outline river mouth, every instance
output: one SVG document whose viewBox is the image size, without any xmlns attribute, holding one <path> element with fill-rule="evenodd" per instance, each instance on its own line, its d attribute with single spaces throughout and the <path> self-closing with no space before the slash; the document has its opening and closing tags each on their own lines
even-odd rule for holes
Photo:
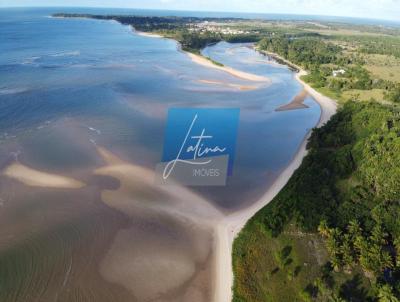
<svg viewBox="0 0 400 302">
<path fill-rule="evenodd" d="M 0 265 L 0 278 L 7 281 L 0 293 L 0 301 L 27 301 L 28 297 L 32 299 L 68 301 L 212 301 L 215 270 L 214 248 L 215 242 L 214 225 L 226 215 L 249 205 L 260 197 L 277 176 L 290 162 L 309 130 L 319 121 L 320 108 L 309 96 L 303 99 L 308 108 L 278 112 L 274 109 L 290 102 L 302 89 L 288 68 L 271 62 L 244 44 L 220 43 L 203 50 L 208 56 L 228 66 L 271 79 L 271 83 L 265 87 L 192 62 L 185 54 L 178 51 L 174 41 L 144 37 L 133 34 L 129 28 L 112 22 L 44 18 L 45 13 L 40 11 L 6 17 L 8 22 L 0 30 L 3 36 L 13 37 L 0 45 L 7 54 L 0 60 L 0 74 L 4 80 L 0 85 Z M 161 188 L 152 181 L 155 165 L 161 160 L 167 114 L 170 107 L 209 108 L 241 108 L 233 173 L 224 187 L 197 187 Z M 11 53 L 4 50 L 18 47 L 18 51 Z"/>
</svg>

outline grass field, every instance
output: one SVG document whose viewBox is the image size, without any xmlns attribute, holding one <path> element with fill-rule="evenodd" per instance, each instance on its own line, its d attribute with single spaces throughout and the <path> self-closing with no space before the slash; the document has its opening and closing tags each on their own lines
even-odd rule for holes
<svg viewBox="0 0 400 302">
<path fill-rule="evenodd" d="M 342 92 L 341 98 L 345 100 L 352 99 L 350 100 L 367 101 L 371 100 L 371 98 L 379 102 L 385 101 L 384 100 L 384 90 L 382 89 L 361 90 L 354 89 L 352 90 L 347 90 Z"/>
<path fill-rule="evenodd" d="M 311 32 L 316 32 L 322 35 L 333 36 L 344 36 L 342 35 L 351 36 L 376 36 L 378 37 L 382 35 L 382 34 L 370 32 L 356 30 L 352 29 L 337 28 L 333 28 L 331 29 L 307 29 Z"/>
<path fill-rule="evenodd" d="M 326 255 L 322 247 L 322 243 L 317 235 L 297 233 L 294 229 L 286 232 L 277 238 L 272 238 L 264 231 L 261 225 L 254 223 L 251 227 L 247 227 L 235 243 L 234 251 L 237 253 L 234 258 L 233 265 L 236 277 L 247 282 L 239 284 L 235 283 L 235 302 L 242 301 L 293 301 L 294 296 L 309 284 L 307 280 L 313 280 L 319 275 L 318 260 L 323 264 L 326 260 Z M 297 301 L 301 301 L 299 296 Z"/>
<path fill-rule="evenodd" d="M 369 55 L 365 55 L 364 58 L 366 62 L 365 68 L 374 76 L 381 79 L 396 82 L 400 82 L 400 59 L 393 56 L 384 55 L 376 54 L 371 54 Z"/>
<path fill-rule="evenodd" d="M 264 229 L 261 223 L 257 223 L 257 217 L 249 223 L 234 243 L 233 267 L 235 275 L 241 282 L 234 282 L 234 302 L 253 301 L 277 301 L 281 302 L 310 301 L 328 301 L 329 289 L 324 296 L 321 288 L 317 289 L 318 285 L 309 280 L 329 279 L 333 287 L 342 292 L 344 296 L 359 297 L 363 302 L 369 293 L 365 290 L 369 282 L 357 269 L 351 273 L 335 273 L 329 269 L 327 263 L 328 257 L 321 237 L 314 233 L 301 233 L 296 227 L 292 225 L 276 238 L 270 236 Z M 312 298 L 319 289 L 318 299 Z"/>
</svg>

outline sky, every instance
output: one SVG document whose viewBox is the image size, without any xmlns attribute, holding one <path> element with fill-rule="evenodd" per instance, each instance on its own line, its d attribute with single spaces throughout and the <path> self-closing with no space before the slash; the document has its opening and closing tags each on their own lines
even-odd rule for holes
<svg viewBox="0 0 400 302">
<path fill-rule="evenodd" d="M 156 9 L 185 10 L 198 11 L 239 12 L 274 13 L 343 16 L 393 20 L 400 21 L 400 0 L 146 0 L 142 1 L 138 0 L 0 0 L 0 7 L 21 6 L 64 6 L 87 7 L 110 7 L 133 8 Z"/>
</svg>

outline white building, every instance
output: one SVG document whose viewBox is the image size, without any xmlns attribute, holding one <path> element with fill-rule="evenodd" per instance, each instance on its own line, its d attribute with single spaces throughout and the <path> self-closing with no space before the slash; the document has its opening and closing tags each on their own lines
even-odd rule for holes
<svg viewBox="0 0 400 302">
<path fill-rule="evenodd" d="M 345 74 L 346 71 L 344 69 L 340 69 L 338 70 L 334 70 L 332 71 L 332 75 L 335 77 L 340 74 L 341 75 Z"/>
</svg>

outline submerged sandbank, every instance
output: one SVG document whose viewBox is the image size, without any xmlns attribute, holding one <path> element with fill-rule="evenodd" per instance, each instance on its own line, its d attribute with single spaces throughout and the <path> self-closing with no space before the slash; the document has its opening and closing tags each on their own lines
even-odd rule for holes
<svg viewBox="0 0 400 302">
<path fill-rule="evenodd" d="M 178 185 L 156 185 L 154 171 L 122 160 L 108 150 L 97 146 L 97 150 L 106 165 L 95 170 L 94 174 L 112 177 L 119 180 L 120 185 L 118 189 L 112 190 L 107 189 L 101 191 L 101 198 L 104 203 L 126 215 L 131 221 L 131 225 L 127 228 L 118 231 L 113 243 L 102 262 L 100 268 L 101 275 L 108 281 L 122 286 L 128 290 L 140 301 L 157 301 L 172 291 L 182 297 L 182 301 L 209 301 L 212 295 L 207 288 L 212 268 L 206 265 L 199 269 L 199 265 L 207 263 L 212 246 L 213 228 L 223 217 L 222 213 L 209 202 L 185 187 Z M 155 231 L 149 234 L 141 229 L 141 225 L 148 225 Z M 185 283 L 190 285 L 181 289 Z M 156 282 L 149 282 L 149 280 L 159 280 Z"/>
<path fill-rule="evenodd" d="M 19 181 L 26 185 L 31 186 L 41 187 L 56 188 L 66 188 L 75 189 L 83 187 L 85 184 L 82 182 L 62 175 L 52 174 L 45 172 L 33 169 L 22 164 L 17 162 L 10 165 L 3 171 L 3 175 L 8 177 Z"/>
<path fill-rule="evenodd" d="M 206 84 L 209 84 L 224 87 L 233 88 L 241 91 L 245 91 L 254 90 L 260 88 L 260 86 L 256 85 L 245 85 L 237 84 L 226 82 L 220 81 L 210 80 L 200 79 L 202 80 L 198 80 L 198 82 Z"/>
<path fill-rule="evenodd" d="M 283 105 L 275 109 L 275 111 L 285 111 L 292 110 L 309 108 L 309 106 L 308 106 L 303 103 L 305 99 L 308 95 L 307 91 L 304 88 L 302 91 L 295 96 L 291 102 Z"/>
</svg>

